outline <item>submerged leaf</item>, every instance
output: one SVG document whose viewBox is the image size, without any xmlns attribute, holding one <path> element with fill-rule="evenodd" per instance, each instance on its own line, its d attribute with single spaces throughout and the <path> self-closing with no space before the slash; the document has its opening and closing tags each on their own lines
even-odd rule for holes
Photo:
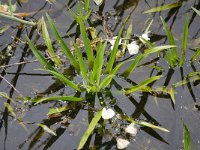
<svg viewBox="0 0 200 150">
<path fill-rule="evenodd" d="M 156 7 L 146 11 L 143 13 L 150 13 L 162 11 L 169 9 L 170 9 L 181 6 L 182 4 L 182 2 L 175 2 L 175 3 L 163 5 L 163 6 Z"/>
</svg>

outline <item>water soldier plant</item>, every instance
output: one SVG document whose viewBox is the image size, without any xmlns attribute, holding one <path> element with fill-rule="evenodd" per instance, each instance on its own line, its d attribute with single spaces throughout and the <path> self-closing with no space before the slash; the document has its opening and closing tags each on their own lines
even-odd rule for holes
<svg viewBox="0 0 200 150">
<path fill-rule="evenodd" d="M 77 10 L 78 14 L 75 14 L 71 9 L 70 11 L 72 15 L 78 24 L 80 29 L 81 37 L 84 44 L 84 49 L 88 59 L 84 59 L 82 52 L 78 43 L 74 42 L 74 52 L 71 51 L 69 46 L 64 42 L 56 28 L 55 24 L 48 14 L 46 16 L 52 33 L 59 44 L 62 51 L 66 56 L 76 71 L 77 75 L 81 77 L 82 82 L 77 84 L 75 81 L 71 80 L 60 71 L 63 66 L 57 55 L 55 53 L 48 32 L 44 18 L 41 19 L 43 37 L 45 41 L 49 53 L 55 66 L 51 65 L 33 44 L 28 37 L 26 37 L 29 45 L 35 55 L 44 68 L 40 70 L 47 71 L 62 82 L 65 85 L 70 87 L 80 95 L 82 97 L 72 96 L 58 96 L 39 98 L 34 99 L 33 101 L 35 105 L 46 101 L 56 101 L 54 100 L 71 101 L 76 102 L 85 100 L 90 101 L 93 99 L 95 102 L 95 95 L 99 93 L 105 93 L 107 88 L 111 83 L 114 77 L 116 77 L 119 75 L 118 70 L 126 63 L 131 63 L 130 66 L 121 73 L 120 78 L 125 77 L 125 79 L 129 77 L 130 74 L 134 72 L 134 70 L 140 62 L 143 59 L 149 56 L 150 54 L 159 52 L 166 49 L 173 48 L 173 45 L 169 45 L 154 47 L 152 47 L 145 49 L 143 54 L 141 53 L 137 55 L 135 59 L 128 59 L 128 60 L 116 63 L 116 56 L 119 45 L 123 32 L 125 24 L 128 20 L 128 17 L 122 26 L 116 39 L 113 48 L 110 52 L 108 62 L 105 53 L 107 46 L 107 41 L 101 40 L 97 42 L 95 49 L 91 46 L 92 44 L 88 36 L 84 23 L 90 15 L 91 11 L 86 9 L 86 12 L 82 12 L 81 6 Z M 168 89 L 163 87 L 155 90 L 146 85 L 150 84 L 161 78 L 161 75 L 151 77 L 136 85 L 132 86 L 128 88 L 122 88 L 120 91 L 122 95 L 127 96 L 132 93 L 138 91 L 143 91 L 152 93 L 163 92 L 170 95 L 174 102 L 174 93 L 172 89 Z M 91 121 L 89 126 L 82 138 L 78 149 L 82 149 L 84 145 L 97 124 L 101 118 L 102 114 L 102 108 L 109 107 L 111 106 L 104 105 L 108 102 L 103 102 L 101 108 L 97 108 L 97 110 L 100 109 Z M 168 132 L 168 130 L 144 121 L 138 121 L 125 115 L 121 115 L 122 119 L 139 125 L 162 130 Z M 85 96 L 82 95 L 85 93 Z"/>
</svg>

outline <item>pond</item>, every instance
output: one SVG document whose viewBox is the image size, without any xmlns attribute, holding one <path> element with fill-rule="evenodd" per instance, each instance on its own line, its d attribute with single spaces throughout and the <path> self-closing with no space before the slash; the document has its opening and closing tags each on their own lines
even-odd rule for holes
<svg viewBox="0 0 200 150">
<path fill-rule="evenodd" d="M 8 26 L 7 30 L 0 34 L 0 92 L 7 93 L 8 97 L 13 99 L 15 103 L 4 97 L 0 97 L 0 139 L 1 149 L 8 150 L 17 149 L 21 149 L 25 150 L 30 149 L 68 150 L 77 149 L 79 143 L 89 124 L 96 113 L 103 106 L 114 109 L 116 115 L 111 119 L 105 120 L 101 119 L 85 144 L 83 149 L 117 149 L 117 144 L 116 139 L 120 137 L 130 142 L 126 149 L 143 150 L 148 150 L 183 149 L 183 136 L 184 128 L 183 123 L 187 126 L 190 131 L 192 150 L 196 145 L 196 149 L 200 149 L 200 119 L 199 115 L 200 107 L 200 56 L 192 64 L 191 59 L 200 46 L 200 17 L 192 8 L 200 9 L 200 1 L 196 0 L 180 0 L 177 7 L 151 13 L 143 13 L 152 8 L 175 3 L 171 0 L 144 1 L 140 0 L 108 0 L 98 7 L 92 0 L 89 5 L 92 10 L 91 15 L 84 25 L 88 27 L 93 27 L 104 40 L 110 36 L 117 36 L 127 17 L 130 17 L 125 25 L 123 37 L 128 29 L 129 25 L 132 24 L 132 30 L 130 38 L 137 39 L 137 35 L 142 35 L 150 22 L 153 21 L 149 29 L 149 37 L 151 42 L 157 46 L 164 45 L 170 45 L 165 32 L 160 15 L 173 33 L 178 51 L 178 55 L 181 55 L 182 40 L 186 18 L 188 15 L 188 35 L 187 46 L 185 54 L 184 63 L 182 67 L 177 66 L 171 67 L 167 61 L 164 53 L 154 53 L 143 59 L 137 66 L 131 75 L 127 79 L 119 75 L 130 66 L 131 60 L 135 60 L 140 53 L 145 53 L 145 45 L 141 46 L 140 52 L 132 56 L 127 52 L 122 57 L 117 59 L 118 62 L 124 62 L 130 60 L 120 68 L 119 72 L 116 76 L 112 76 L 113 80 L 102 92 L 98 92 L 91 94 L 87 91 L 80 93 L 65 85 L 54 77 L 48 72 L 41 70 L 42 66 L 37 60 L 31 49 L 27 43 L 26 34 L 29 37 L 36 47 L 47 58 L 47 48 L 41 32 L 35 27 L 24 25 L 0 16 L 0 29 L 4 26 Z M 77 0 L 60 0 L 50 3 L 44 0 L 30 0 L 28 1 L 20 1 L 16 4 L 17 12 L 26 12 L 26 20 L 35 22 L 44 16 L 54 48 L 57 49 L 57 54 L 60 54 L 59 42 L 56 41 L 53 35 L 50 31 L 49 25 L 45 14 L 48 13 L 54 22 L 61 36 L 68 45 L 73 45 L 72 41 L 78 38 L 81 32 L 78 25 L 70 13 L 69 8 L 75 11 L 79 1 Z M 125 95 L 122 90 L 141 83 L 145 80 L 154 76 L 159 76 L 159 80 L 150 83 L 148 87 L 162 87 L 164 86 L 169 88 L 173 85 L 175 93 L 175 103 L 168 93 L 139 91 Z M 169 130 L 171 132 L 165 132 L 158 129 L 148 127 L 141 125 L 136 125 L 137 129 L 137 134 L 132 136 L 123 130 L 130 124 L 127 120 L 122 120 L 123 116 L 127 116 L 139 122 L 143 121 Z M 55 101 L 45 101 L 36 105 L 28 100 L 43 97 L 58 96 L 61 95 L 71 95 L 85 98 L 85 100 L 80 102 L 68 102 L 59 100 Z M 60 70 L 75 82 L 84 86 L 84 82 L 81 75 L 77 75 L 75 70 L 70 64 L 69 60 L 61 54 L 60 58 L 63 62 L 64 66 Z M 108 44 L 105 51 L 105 55 L 109 56 L 110 45 Z M 189 78 L 188 74 L 195 72 L 195 78 Z M 40 126 L 47 125 L 51 130 L 45 129 Z M 26 97 L 28 101 L 24 101 L 18 97 Z M 1 5 L 8 1 L 2 0 Z M 52 113 L 52 111 L 61 111 L 58 113 Z M 14 110 L 9 109 L 9 105 Z M 104 78 L 103 74 L 100 78 Z M 6 101 L 8 105 L 6 108 Z"/>
</svg>

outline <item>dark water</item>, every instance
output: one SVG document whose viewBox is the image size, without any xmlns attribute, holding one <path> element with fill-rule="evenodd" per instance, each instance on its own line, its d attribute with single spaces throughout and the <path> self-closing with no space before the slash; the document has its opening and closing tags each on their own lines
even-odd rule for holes
<svg viewBox="0 0 200 150">
<path fill-rule="evenodd" d="M 104 95 L 117 112 L 121 111 L 134 118 L 147 120 L 156 123 L 169 130 L 170 134 L 157 130 L 152 130 L 145 128 L 140 128 L 136 137 L 130 139 L 131 143 L 127 149 L 146 150 L 177 149 L 181 149 L 183 145 L 183 130 L 182 119 L 189 129 L 191 133 L 192 145 L 196 145 L 197 149 L 200 149 L 200 130 L 199 126 L 200 122 L 199 111 L 197 107 L 200 105 L 200 90 L 199 81 L 187 83 L 189 84 L 182 86 L 175 89 L 177 93 L 175 96 L 176 101 L 174 109 L 169 98 L 158 98 L 156 104 L 153 95 L 137 92 L 128 97 L 118 94 L 116 85 L 126 86 L 122 79 L 115 78 L 116 84 L 113 84 L 111 89 L 112 95 Z M 66 104 L 60 102 L 54 103 L 47 103 L 35 106 L 29 105 L 22 107 L 22 103 L 17 103 L 16 108 L 21 108 L 21 111 L 16 111 L 26 123 L 29 133 L 26 132 L 18 122 L 8 115 L 3 104 L 5 100 L 1 98 L 0 105 L 0 139 L 1 149 L 9 150 L 14 149 L 49 149 L 53 150 L 58 149 L 76 149 L 79 142 L 88 124 L 88 120 L 91 116 L 92 108 L 84 104 L 80 104 L 72 106 L 72 111 L 69 111 L 61 117 L 48 119 L 47 115 L 49 108 L 63 106 Z M 123 0 L 107 0 L 106 5 L 99 8 L 93 4 L 94 11 L 98 11 L 107 17 L 107 23 L 110 24 L 113 35 L 117 35 L 124 19 L 131 13 L 131 18 L 130 20 L 133 24 L 133 34 L 141 35 L 145 28 L 146 19 L 153 18 L 154 20 L 151 30 L 152 34 L 150 38 L 158 45 L 163 44 L 167 44 L 165 34 L 159 17 L 162 16 L 170 27 L 176 38 L 177 45 L 181 45 L 181 39 L 183 31 L 185 18 L 188 13 L 189 20 L 189 36 L 185 64 L 182 71 L 178 67 L 174 69 L 169 69 L 165 59 L 160 58 L 157 64 L 163 67 L 162 76 L 164 77 L 156 83 L 157 86 L 162 85 L 167 86 L 182 80 L 188 73 L 200 70 L 199 59 L 192 65 L 188 62 L 194 53 L 194 47 L 199 47 L 199 43 L 195 43 L 195 39 L 198 39 L 200 34 L 200 18 L 192 11 L 191 7 L 200 8 L 200 2 L 197 0 L 184 1 L 181 7 L 151 14 L 143 14 L 144 11 L 154 7 L 175 2 L 170 0 L 163 1 L 159 0 L 155 1 Z M 1 75 L 14 85 L 17 90 L 24 96 L 36 97 L 36 93 L 46 95 L 56 95 L 61 93 L 74 94 L 70 89 L 59 84 L 50 75 L 33 69 L 40 68 L 39 63 L 29 63 L 24 65 L 13 65 L 15 66 L 0 69 Z M 34 60 L 35 58 L 28 47 L 24 46 L 23 41 L 25 41 L 25 36 L 27 33 L 41 50 L 46 50 L 41 37 L 37 40 L 38 33 L 35 29 L 30 27 L 21 29 L 17 29 L 15 23 L 6 19 L 0 18 L 0 27 L 4 25 L 11 25 L 10 29 L 0 36 L 0 52 L 4 54 L 0 61 L 0 66 L 11 64 L 27 60 Z M 73 20 L 67 9 L 67 5 L 73 9 L 77 1 L 57 1 L 56 5 L 51 6 L 40 0 L 30 0 L 30 3 L 22 4 L 22 8 L 17 5 L 19 12 L 36 12 L 40 10 L 31 20 L 38 19 L 47 12 L 55 20 L 59 30 L 65 38 L 68 43 L 69 41 L 68 35 L 72 37 L 76 36 L 76 25 L 68 33 L 68 30 Z M 86 145 L 85 149 L 93 148 L 100 149 L 116 149 L 115 135 L 123 133 L 117 129 L 116 133 L 111 129 L 106 132 L 104 130 L 104 136 L 99 136 L 101 131 L 96 131 L 90 140 Z M 157 71 L 152 71 L 152 68 L 146 67 L 138 67 L 130 77 L 131 80 L 137 83 L 158 73 Z M 20 95 L 9 86 L 5 81 L 0 79 L 0 92 L 4 92 L 14 99 Z M 52 136 L 36 126 L 37 123 L 42 123 L 47 125 L 57 132 L 57 136 Z M 102 35 L 105 36 L 101 22 L 98 21 L 93 24 Z M 148 62 L 157 57 L 153 55 L 144 60 L 142 63 Z M 5 51 L 11 46 L 10 52 L 12 56 L 11 58 Z M 125 125 L 122 121 L 121 123 L 121 128 Z M 22 42 L 18 41 L 16 37 L 20 38 Z M 90 19 L 96 19 L 95 15 Z M 156 64 L 152 63 L 150 66 Z"/>
</svg>

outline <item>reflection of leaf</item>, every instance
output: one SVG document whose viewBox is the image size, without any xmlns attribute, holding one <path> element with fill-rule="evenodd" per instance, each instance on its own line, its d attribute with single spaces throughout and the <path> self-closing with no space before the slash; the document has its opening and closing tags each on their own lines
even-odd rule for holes
<svg viewBox="0 0 200 150">
<path fill-rule="evenodd" d="M 80 144 L 79 142 L 78 150 L 82 149 L 83 147 L 90 135 L 93 131 L 96 125 L 100 119 L 102 114 L 102 110 L 98 111 L 90 123 L 86 131 L 81 139 Z"/>
<path fill-rule="evenodd" d="M 41 127 L 42 127 L 44 131 L 55 136 L 57 136 L 55 132 L 45 125 L 41 124 L 36 124 Z"/>
<path fill-rule="evenodd" d="M 162 11 L 169 9 L 170 9 L 181 6 L 182 4 L 182 2 L 175 2 L 177 3 L 168 4 L 161 6 L 150 9 L 144 12 L 145 13 L 151 13 L 155 12 Z"/>
</svg>

